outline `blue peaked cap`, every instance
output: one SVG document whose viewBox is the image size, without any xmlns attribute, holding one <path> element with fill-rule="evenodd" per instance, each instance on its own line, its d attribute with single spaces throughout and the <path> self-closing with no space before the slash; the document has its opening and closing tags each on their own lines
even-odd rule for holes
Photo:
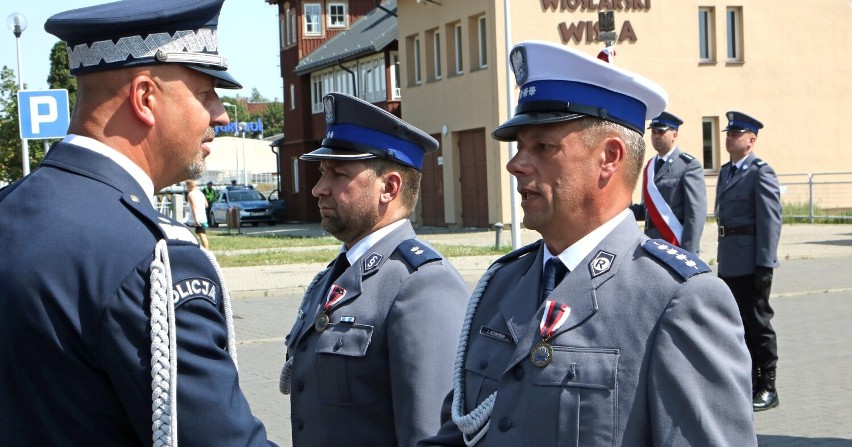
<svg viewBox="0 0 852 447">
<path fill-rule="evenodd" d="M 508 57 L 519 89 L 517 105 L 514 116 L 496 128 L 492 133 L 492 137 L 500 141 L 514 141 L 520 126 L 544 124 L 567 121 L 587 116 L 595 117 L 622 125 L 643 135 L 646 121 L 660 114 L 666 108 L 667 94 L 662 87 L 642 76 L 603 61 L 572 48 L 541 41 L 526 41 L 515 45 Z"/>
<path fill-rule="evenodd" d="M 749 131 L 757 134 L 759 129 L 763 128 L 763 124 L 758 120 L 743 113 L 735 111 L 730 111 L 725 114 L 728 120 L 728 125 L 722 132 L 726 132 L 730 131 L 735 132 L 742 132 Z"/>
<path fill-rule="evenodd" d="M 656 128 L 661 129 L 668 129 L 670 128 L 677 131 L 679 129 L 679 125 L 683 124 L 683 121 L 676 116 L 668 112 L 663 111 L 659 116 L 652 119 L 648 127 L 650 129 Z"/>
<path fill-rule="evenodd" d="M 425 153 L 437 151 L 439 143 L 429 135 L 392 114 L 356 97 L 341 93 L 329 93 L 322 98 L 327 127 L 327 133 L 319 148 L 300 157 L 301 160 L 316 161 L 324 159 L 345 160 L 363 160 L 373 158 L 383 158 L 421 170 Z"/>
<path fill-rule="evenodd" d="M 216 87 L 238 89 L 243 87 L 227 72 L 227 59 L 219 55 L 217 33 L 218 19 L 224 0 L 125 0 L 61 12 L 50 17 L 44 25 L 45 30 L 66 42 L 68 47 L 70 73 L 74 75 L 138 66 L 168 63 L 178 63 L 211 76 L 217 81 Z"/>
</svg>

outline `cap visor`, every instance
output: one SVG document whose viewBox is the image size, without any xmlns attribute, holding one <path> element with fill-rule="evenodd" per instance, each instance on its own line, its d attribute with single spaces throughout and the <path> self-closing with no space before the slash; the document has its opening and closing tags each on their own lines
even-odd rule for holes
<svg viewBox="0 0 852 447">
<path fill-rule="evenodd" d="M 215 79 L 216 83 L 215 87 L 226 89 L 241 89 L 244 87 L 237 81 L 225 70 L 219 70 L 197 65 L 186 64 L 187 67 L 209 75 Z"/>
<path fill-rule="evenodd" d="M 531 112 L 516 115 L 503 123 L 494 130 L 491 135 L 495 140 L 502 141 L 515 141 L 520 126 L 538 125 L 568 121 L 587 116 L 586 115 L 575 113 L 553 112 Z"/>
<path fill-rule="evenodd" d="M 313 151 L 302 155 L 299 158 L 306 161 L 318 161 L 326 159 L 345 161 L 364 160 L 378 157 L 376 155 L 368 153 L 349 151 L 325 147 L 321 147 Z"/>
</svg>

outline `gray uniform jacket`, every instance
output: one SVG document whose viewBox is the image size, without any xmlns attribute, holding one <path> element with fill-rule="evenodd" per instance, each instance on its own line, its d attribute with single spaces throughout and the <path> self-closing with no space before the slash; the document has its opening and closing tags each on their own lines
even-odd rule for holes
<svg viewBox="0 0 852 447">
<path fill-rule="evenodd" d="M 718 272 L 720 276 L 731 277 L 753 274 L 757 266 L 775 268 L 779 266 L 777 250 L 782 224 L 782 210 L 779 185 L 774 170 L 766 163 L 753 154 L 749 154 L 738 171 L 729 180 L 730 161 L 721 167 L 717 186 L 715 212 L 718 225 L 731 228 L 754 227 L 754 234 L 729 235 L 718 239 Z"/>
<path fill-rule="evenodd" d="M 452 386 L 452 371 L 469 291 L 461 276 L 446 259 L 417 239 L 409 222 L 382 239 L 341 275 L 336 283 L 347 292 L 329 314 L 332 326 L 318 333 L 313 325 L 330 285 L 325 275 L 328 270 L 321 272 L 307 292 L 296 321 L 286 340 L 288 357 L 292 356 L 291 398 L 293 446 L 412 446 L 417 440 L 436 432 L 439 428 L 442 400 Z"/>
<path fill-rule="evenodd" d="M 706 185 L 702 165 L 697 159 L 676 147 L 668 159 L 659 170 L 655 172 L 654 182 L 661 195 L 683 227 L 683 231 L 680 246 L 686 250 L 695 253 L 699 253 L 701 236 L 707 216 L 707 204 Z M 644 219 L 646 223 L 646 229 L 645 234 L 652 238 L 660 238 L 661 234 L 652 224 L 645 208 L 644 191 L 642 204 L 635 204 L 630 207 L 638 220 Z"/>
<path fill-rule="evenodd" d="M 543 249 L 540 242 L 504 257 L 482 295 L 470 326 L 464 368 L 464 413 L 468 413 L 497 389 L 497 394 L 487 433 L 477 446 L 756 446 L 751 399 L 750 360 L 736 303 L 726 285 L 714 275 L 699 274 L 710 270 L 694 255 L 643 235 L 629 215 L 558 285 L 549 298 L 570 307 L 569 317 L 549 341 L 553 349 L 552 363 L 542 368 L 532 365 L 529 352 L 540 340 L 539 325 L 544 307 L 537 305 L 542 273 Z M 453 421 L 446 421 L 438 435 L 418 445 L 464 445 Z"/>
</svg>

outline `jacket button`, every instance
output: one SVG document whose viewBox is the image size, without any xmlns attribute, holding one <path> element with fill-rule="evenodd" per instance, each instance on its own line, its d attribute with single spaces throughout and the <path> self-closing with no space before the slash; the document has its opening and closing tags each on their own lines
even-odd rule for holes
<svg viewBox="0 0 852 447">
<path fill-rule="evenodd" d="M 305 385 L 304 387 L 304 382 L 300 380 L 298 380 L 295 387 L 296 391 L 300 392 L 304 391 Z"/>
<path fill-rule="evenodd" d="M 525 373 L 524 369 L 522 365 L 517 365 L 514 369 L 513 367 L 512 375 L 513 373 L 513 378 L 518 381 L 522 380 L 525 374 Z"/>
<path fill-rule="evenodd" d="M 504 417 L 500 419 L 498 426 L 499 430 L 502 432 L 508 431 L 513 425 L 512 420 L 508 417 Z"/>
<path fill-rule="evenodd" d="M 487 368 L 489 363 L 487 359 L 482 359 L 479 365 L 479 369 L 483 370 Z"/>
</svg>

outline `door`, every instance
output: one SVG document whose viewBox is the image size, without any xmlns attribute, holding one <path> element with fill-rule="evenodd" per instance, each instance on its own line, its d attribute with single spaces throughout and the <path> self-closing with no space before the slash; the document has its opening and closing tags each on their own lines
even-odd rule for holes
<svg viewBox="0 0 852 447">
<path fill-rule="evenodd" d="M 462 226 L 467 227 L 488 227 L 488 186 L 485 141 L 485 129 L 477 129 L 468 131 L 459 132 L 458 146 L 460 169 L 460 181 L 462 196 Z"/>
<path fill-rule="evenodd" d="M 440 145 L 441 139 L 441 134 L 436 134 L 431 136 L 439 142 L 439 147 L 437 151 L 425 154 L 423 162 L 421 186 L 421 216 L 422 224 L 428 226 L 445 226 L 444 205 L 443 170 L 443 162 L 442 149 Z"/>
</svg>

